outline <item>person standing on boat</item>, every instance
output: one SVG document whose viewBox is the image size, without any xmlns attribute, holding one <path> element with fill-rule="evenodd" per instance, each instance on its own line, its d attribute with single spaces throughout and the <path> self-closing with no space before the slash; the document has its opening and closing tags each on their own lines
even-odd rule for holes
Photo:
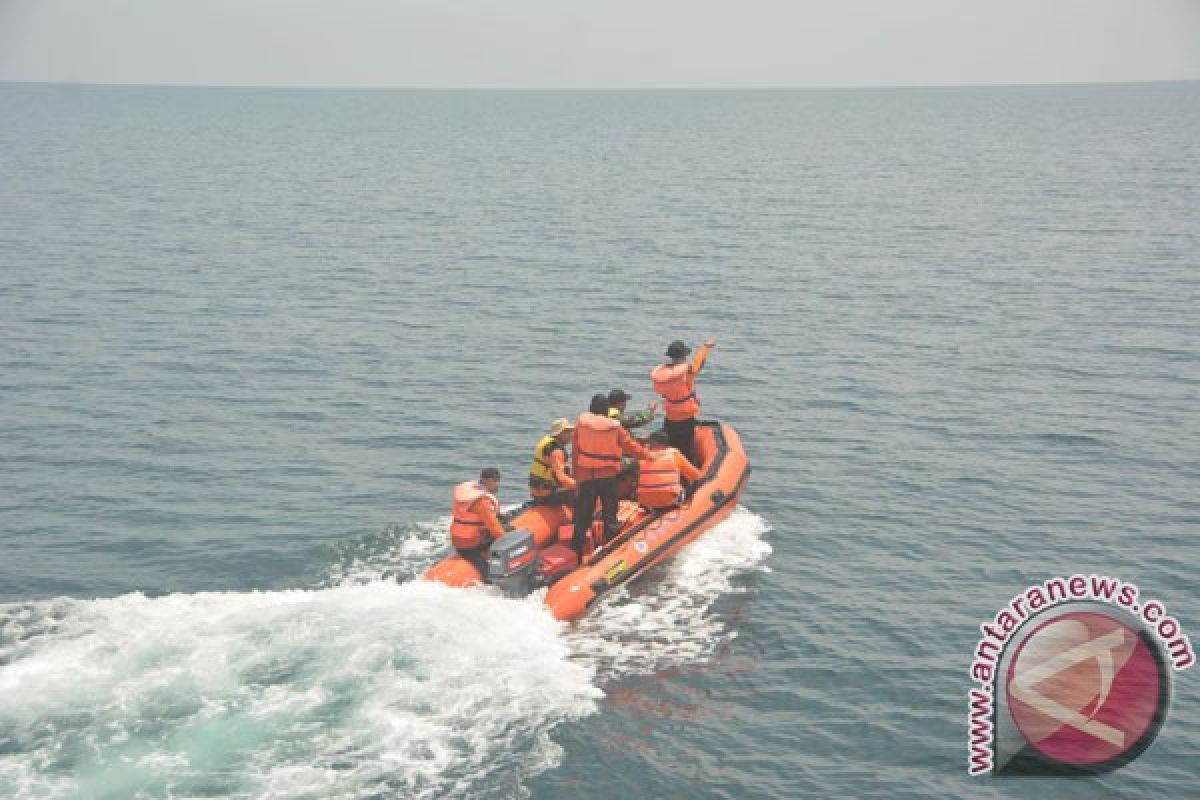
<svg viewBox="0 0 1200 800">
<path fill-rule="evenodd" d="M 679 450 L 669 445 L 668 435 L 662 431 L 656 431 L 648 439 L 649 456 L 639 462 L 639 478 L 637 490 L 638 503 L 651 510 L 670 508 L 680 505 L 684 498 L 683 479 L 693 483 L 700 478 L 701 473 Z"/>
<path fill-rule="evenodd" d="M 453 492 L 453 507 L 450 533 L 452 544 L 459 554 L 479 571 L 482 582 L 488 582 L 487 554 L 491 543 L 503 536 L 506 530 L 498 518 L 499 504 L 496 494 L 498 490 L 501 476 L 498 469 L 491 467 L 481 470 L 479 481 L 468 481 L 457 485 Z"/>
<path fill-rule="evenodd" d="M 638 412 L 626 412 L 626 404 L 631 397 L 623 389 L 615 388 L 608 393 L 608 416 L 619 421 L 628 431 L 648 424 L 654 419 L 657 403 L 650 403 L 645 410 Z"/>
<path fill-rule="evenodd" d="M 529 489 L 535 504 L 550 505 L 560 505 L 573 502 L 577 482 L 568 474 L 566 456 L 566 445 L 570 441 L 574 428 L 566 418 L 560 418 L 552 422 L 549 434 L 542 437 L 536 444 L 529 476 Z"/>
<path fill-rule="evenodd" d="M 648 451 L 631 436 L 618 421 L 608 416 L 608 397 L 603 394 L 595 394 L 592 399 L 588 411 L 580 415 L 576 422 L 572 443 L 573 472 L 578 488 L 574 519 L 572 545 L 582 559 L 587 535 L 594 516 L 596 501 L 600 500 L 606 541 L 617 531 L 618 482 L 622 454 L 640 458 L 648 456 Z"/>
<path fill-rule="evenodd" d="M 686 361 L 691 349 L 681 340 L 672 341 L 667 349 L 666 354 L 670 361 L 656 367 L 650 375 L 655 390 L 664 400 L 664 429 L 672 446 L 676 448 L 693 464 L 697 461 L 695 451 L 694 438 L 696 419 L 701 410 L 694 384 L 695 378 L 703 368 L 710 350 L 715 346 L 715 339 L 710 338 L 703 344 L 690 364 Z"/>
</svg>

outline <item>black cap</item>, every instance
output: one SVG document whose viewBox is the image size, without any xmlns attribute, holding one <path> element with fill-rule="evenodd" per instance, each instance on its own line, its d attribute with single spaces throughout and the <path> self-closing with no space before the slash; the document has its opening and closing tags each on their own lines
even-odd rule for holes
<svg viewBox="0 0 1200 800">
<path fill-rule="evenodd" d="M 607 395 L 601 393 L 597 393 L 592 397 L 589 409 L 591 413 L 600 414 L 606 414 L 609 408 Z"/>
<path fill-rule="evenodd" d="M 607 394 L 607 399 L 610 404 L 613 404 L 629 400 L 632 397 L 626 393 L 623 389 L 618 388 L 614 388 Z"/>
<path fill-rule="evenodd" d="M 676 358 L 683 357 L 689 354 L 691 350 L 683 340 L 674 340 L 668 347 L 666 353 L 667 357 Z"/>
</svg>

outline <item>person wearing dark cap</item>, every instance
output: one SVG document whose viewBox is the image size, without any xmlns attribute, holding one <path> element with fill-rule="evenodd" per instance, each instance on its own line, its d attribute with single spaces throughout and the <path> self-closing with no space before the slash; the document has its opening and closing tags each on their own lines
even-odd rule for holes
<svg viewBox="0 0 1200 800">
<path fill-rule="evenodd" d="M 632 397 L 622 389 L 614 388 L 608 394 L 608 416 L 619 421 L 628 431 L 646 425 L 653 420 L 658 403 L 651 402 L 644 411 L 636 412 L 626 412 L 626 403 Z"/>
<path fill-rule="evenodd" d="M 621 454 L 641 458 L 648 457 L 648 451 L 629 434 L 618 421 L 608 416 L 608 397 L 604 394 L 595 394 L 592 399 L 588 411 L 580 415 L 576 422 L 572 442 L 573 476 L 577 483 L 577 499 L 574 517 L 572 547 L 583 558 L 587 532 L 592 525 L 597 498 L 601 503 L 605 542 L 615 533 L 617 528 L 618 478 L 622 467 Z"/>
<path fill-rule="evenodd" d="M 672 341 L 665 352 L 669 361 L 656 367 L 650 375 L 655 390 L 664 400 L 664 430 L 668 435 L 671 446 L 677 448 L 689 462 L 696 464 L 694 437 L 696 418 L 701 411 L 694 384 L 695 378 L 703 367 L 710 351 L 715 345 L 715 339 L 710 338 L 702 345 L 690 364 L 686 359 L 692 350 L 681 340 Z"/>
</svg>

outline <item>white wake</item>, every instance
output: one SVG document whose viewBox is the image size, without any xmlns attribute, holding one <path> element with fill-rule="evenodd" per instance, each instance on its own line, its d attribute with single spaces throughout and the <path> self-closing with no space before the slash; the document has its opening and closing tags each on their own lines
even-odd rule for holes
<svg viewBox="0 0 1200 800">
<path fill-rule="evenodd" d="M 182 594 L 0 605 L 0 796 L 26 800 L 45 797 L 150 798 L 210 796 L 244 798 L 360 798 L 391 795 L 416 798 L 456 795 L 484 786 L 516 786 L 560 760 L 551 734 L 557 725 L 595 712 L 603 683 L 620 676 L 708 658 L 732 631 L 706 612 L 716 599 L 734 589 L 730 579 L 760 567 L 769 551 L 762 519 L 742 509 L 680 554 L 665 569 L 605 602 L 581 623 L 568 627 L 554 621 L 535 597 L 512 601 L 486 591 L 451 589 L 418 581 L 399 583 L 385 575 L 415 572 L 404 560 L 428 565 L 446 530 L 432 523 L 397 541 L 389 553 L 352 564 L 329 588 L 271 592 Z"/>
</svg>

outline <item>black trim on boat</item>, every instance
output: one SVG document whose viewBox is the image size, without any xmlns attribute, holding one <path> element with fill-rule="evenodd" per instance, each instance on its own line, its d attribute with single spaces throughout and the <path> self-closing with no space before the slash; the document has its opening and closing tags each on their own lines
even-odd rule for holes
<svg viewBox="0 0 1200 800">
<path fill-rule="evenodd" d="M 714 442 L 717 447 L 717 453 L 704 474 L 692 485 L 691 496 L 695 496 L 704 484 L 714 479 L 728 452 L 728 447 L 721 424 L 716 421 L 702 421 L 697 424 L 713 428 Z M 597 563 L 646 527 L 663 516 L 669 509 L 663 509 L 652 513 L 636 525 L 608 542 L 601 548 L 592 553 L 582 566 L 591 566 Z M 712 499 L 716 502 L 722 502 L 715 494 Z"/>
<path fill-rule="evenodd" d="M 751 468 L 748 463 L 739 478 L 733 492 L 727 495 L 719 489 L 711 495 L 713 505 L 699 517 L 646 555 L 638 567 L 618 575 L 610 582 L 607 577 L 602 577 L 592 584 L 593 597 L 589 599 L 586 605 L 590 608 L 604 593 L 636 577 L 655 564 L 656 557 L 693 533 L 697 527 L 705 522 L 739 496 L 751 472 Z M 702 424 L 715 426 L 714 433 L 718 440 L 720 452 L 697 486 L 713 479 L 728 450 L 719 422 L 707 422 Z M 622 538 L 622 542 L 645 526 L 640 524 L 636 528 L 630 531 L 627 536 Z M 648 523 L 662 514 L 643 521 Z"/>
</svg>

